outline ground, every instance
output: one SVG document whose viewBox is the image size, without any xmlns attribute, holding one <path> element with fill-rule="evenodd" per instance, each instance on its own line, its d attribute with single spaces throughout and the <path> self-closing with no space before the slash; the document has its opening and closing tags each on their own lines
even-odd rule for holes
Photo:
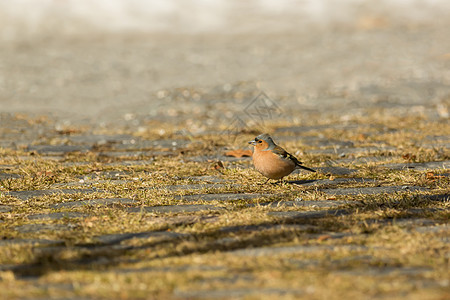
<svg viewBox="0 0 450 300">
<path fill-rule="evenodd" d="M 11 42 L 0 48 L 0 101 L 0 299 L 355 299 L 446 299 L 450 297 L 449 256 L 450 93 L 448 20 L 404 23 L 400 20 L 368 15 L 351 22 L 324 28 L 286 28 L 276 31 L 183 34 L 115 33 L 57 37 L 43 36 Z M 253 168 L 247 142 L 260 133 L 269 132 L 276 142 L 317 172 L 295 171 L 283 183 L 269 182 Z"/>
<path fill-rule="evenodd" d="M 253 169 L 250 157 L 224 156 L 231 149 L 243 148 L 255 135 L 255 131 L 242 129 L 236 137 L 226 131 L 194 134 L 165 125 L 147 127 L 148 131 L 125 130 L 119 133 L 71 128 L 55 130 L 51 119 L 32 119 L 25 116 L 4 114 L 2 135 L 17 138 L 16 149 L 5 147 L 0 153 L 1 181 L 1 291 L 3 298 L 94 297 L 153 298 L 319 298 L 361 297 L 420 299 L 444 299 L 448 293 L 448 266 L 449 170 L 448 140 L 450 125 L 444 120 L 413 117 L 378 120 L 370 117 L 346 122 L 328 120 L 307 125 L 284 124 L 270 125 L 278 142 L 301 158 L 305 164 L 317 169 L 318 173 L 295 173 L 287 177 L 284 183 L 269 182 Z M 157 138 L 151 128 L 164 128 L 165 133 Z"/>
</svg>

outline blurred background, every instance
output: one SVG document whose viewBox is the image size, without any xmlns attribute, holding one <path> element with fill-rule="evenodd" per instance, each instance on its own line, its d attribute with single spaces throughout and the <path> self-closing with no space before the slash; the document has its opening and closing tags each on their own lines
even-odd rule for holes
<svg viewBox="0 0 450 300">
<path fill-rule="evenodd" d="M 450 2 L 446 0 L 254 0 L 247 1 L 227 0 L 0 0 L 0 112 L 50 114 L 68 121 L 110 122 L 143 118 L 180 122 L 205 118 L 211 123 L 218 115 L 229 119 L 262 90 L 294 118 L 305 119 L 312 115 L 342 114 L 343 118 L 364 114 L 367 109 L 380 107 L 393 113 L 415 112 L 438 118 L 447 118 L 450 95 Z"/>
</svg>

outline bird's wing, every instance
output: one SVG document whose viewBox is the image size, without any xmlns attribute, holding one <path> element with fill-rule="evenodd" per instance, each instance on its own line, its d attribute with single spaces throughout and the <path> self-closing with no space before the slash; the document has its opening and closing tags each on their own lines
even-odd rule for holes
<svg viewBox="0 0 450 300">
<path fill-rule="evenodd" d="M 309 168 L 302 165 L 302 161 L 301 163 L 296 157 L 292 155 L 282 148 L 278 146 L 276 146 L 273 150 L 272 148 L 272 152 L 280 157 L 280 158 L 289 160 L 295 163 L 296 166 L 303 169 L 307 170 L 311 172 L 317 172 L 314 170 Z"/>
<path fill-rule="evenodd" d="M 296 165 L 301 165 L 301 162 L 294 156 L 289 153 L 284 149 L 279 146 L 276 146 L 273 150 L 272 148 L 272 152 L 277 155 L 281 158 L 286 159 L 293 161 Z"/>
</svg>

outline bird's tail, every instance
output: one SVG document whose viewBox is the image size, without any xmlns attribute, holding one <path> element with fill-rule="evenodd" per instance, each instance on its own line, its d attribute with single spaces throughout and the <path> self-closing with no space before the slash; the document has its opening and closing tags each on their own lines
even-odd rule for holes
<svg viewBox="0 0 450 300">
<path fill-rule="evenodd" d="M 311 169 L 307 167 L 297 164 L 297 168 L 299 168 L 312 172 L 316 172 L 316 170 Z"/>
</svg>

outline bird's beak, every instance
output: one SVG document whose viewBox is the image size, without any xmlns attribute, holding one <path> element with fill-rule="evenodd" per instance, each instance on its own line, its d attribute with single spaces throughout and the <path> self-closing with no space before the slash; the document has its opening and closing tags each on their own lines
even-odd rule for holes
<svg viewBox="0 0 450 300">
<path fill-rule="evenodd" d="M 247 143 L 250 144 L 254 146 L 256 145 L 256 141 L 254 140 L 250 141 Z"/>
</svg>

